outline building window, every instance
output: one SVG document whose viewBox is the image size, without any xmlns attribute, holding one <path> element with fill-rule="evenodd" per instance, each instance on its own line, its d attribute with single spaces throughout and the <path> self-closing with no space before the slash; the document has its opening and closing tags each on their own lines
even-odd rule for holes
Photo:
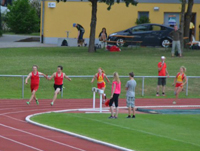
<svg viewBox="0 0 200 151">
<path fill-rule="evenodd" d="M 138 12 L 138 19 L 140 19 L 140 17 L 144 16 L 149 18 L 149 12 Z"/>
</svg>

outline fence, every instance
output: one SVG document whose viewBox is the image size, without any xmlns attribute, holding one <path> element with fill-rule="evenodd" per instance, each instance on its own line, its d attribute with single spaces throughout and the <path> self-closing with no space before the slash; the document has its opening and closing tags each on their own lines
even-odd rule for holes
<svg viewBox="0 0 200 151">
<path fill-rule="evenodd" d="M 24 92 L 25 78 L 28 76 L 26 75 L 0 75 L 0 77 L 17 77 L 22 79 L 22 92 L 21 97 L 24 98 Z M 142 86 L 141 92 L 142 90 L 141 95 L 144 96 L 145 94 L 145 79 L 150 78 L 158 78 L 158 76 L 135 76 L 135 78 L 139 78 L 142 79 L 142 84 L 141 88 Z M 186 85 L 186 96 L 188 96 L 189 92 L 188 93 L 189 82 L 190 80 L 188 79 L 200 78 L 200 76 L 187 76 L 187 79 L 188 81 Z M 93 76 L 89 75 L 83 75 L 75 76 L 77 75 L 72 75 L 68 77 L 73 78 L 93 78 Z M 120 76 L 120 78 L 128 78 L 128 76 Z M 170 77 L 166 77 L 169 78 L 175 78 L 175 76 L 168 76 Z M 106 76 L 109 78 L 114 77 L 112 76 Z M 63 92 L 62 90 L 61 97 L 63 97 Z"/>
</svg>

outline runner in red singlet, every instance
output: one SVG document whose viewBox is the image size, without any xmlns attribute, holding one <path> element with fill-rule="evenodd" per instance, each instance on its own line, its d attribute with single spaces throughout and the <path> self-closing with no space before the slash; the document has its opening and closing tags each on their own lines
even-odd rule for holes
<svg viewBox="0 0 200 151">
<path fill-rule="evenodd" d="M 53 100 L 51 103 L 51 106 L 53 106 L 56 99 L 57 99 L 57 95 L 62 91 L 63 85 L 63 79 L 65 78 L 70 81 L 72 80 L 67 76 L 66 75 L 66 74 L 62 72 L 63 68 L 62 66 L 58 66 L 57 68 L 57 72 L 53 73 L 53 75 L 49 78 L 47 79 L 50 80 L 53 78 L 54 78 L 54 88 L 55 90 Z"/>
<path fill-rule="evenodd" d="M 95 74 L 91 82 L 92 84 L 96 78 L 97 80 L 97 87 L 100 89 L 104 90 L 105 92 L 106 84 L 104 80 L 104 78 L 108 81 L 106 82 L 110 82 L 105 73 L 102 69 L 103 68 L 99 68 L 98 71 L 99 72 Z M 102 97 L 103 99 L 103 104 L 105 102 L 106 98 L 106 94 L 104 93 Z"/>
<path fill-rule="evenodd" d="M 40 78 L 38 77 L 41 75 L 45 77 L 46 78 L 48 77 L 44 74 L 40 72 L 38 72 L 38 67 L 37 65 L 33 65 L 32 69 L 34 70 L 30 73 L 29 74 L 26 79 L 25 82 L 27 85 L 28 83 L 28 79 L 31 78 L 31 84 L 30 86 L 32 94 L 28 102 L 25 102 L 29 105 L 32 100 L 34 99 L 39 106 L 39 102 L 38 99 L 37 99 L 35 94 L 39 87 Z"/>
</svg>

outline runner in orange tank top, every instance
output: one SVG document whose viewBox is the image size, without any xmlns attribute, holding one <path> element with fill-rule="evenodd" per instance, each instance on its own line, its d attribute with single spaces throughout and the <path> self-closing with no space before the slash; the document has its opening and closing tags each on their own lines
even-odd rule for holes
<svg viewBox="0 0 200 151">
<path fill-rule="evenodd" d="M 106 82 L 110 82 L 105 73 L 102 69 L 103 68 L 99 68 L 98 71 L 99 72 L 95 74 L 91 82 L 92 84 L 96 78 L 97 80 L 97 87 L 100 89 L 104 90 L 105 92 L 106 84 L 104 80 L 104 78 L 108 81 Z M 103 104 L 105 102 L 106 98 L 106 94 L 104 93 L 102 97 L 103 97 Z"/>
<path fill-rule="evenodd" d="M 62 66 L 58 66 L 57 68 L 57 72 L 53 73 L 53 75 L 49 78 L 47 79 L 50 80 L 53 78 L 54 78 L 54 88 L 55 90 L 53 100 L 51 103 L 51 107 L 52 105 L 53 107 L 55 100 L 56 102 L 57 96 L 62 90 L 63 86 L 63 80 L 64 78 L 70 81 L 72 80 L 67 76 L 66 75 L 66 74 L 62 72 L 63 68 Z"/>
<path fill-rule="evenodd" d="M 30 72 L 25 81 L 26 84 L 28 84 L 28 79 L 31 78 L 31 84 L 30 86 L 32 95 L 31 96 L 31 97 L 28 102 L 25 102 L 29 105 L 32 100 L 34 99 L 39 106 L 39 102 L 38 99 L 37 99 L 35 94 L 39 87 L 40 78 L 38 77 L 41 75 L 45 77 L 46 78 L 48 77 L 44 74 L 40 72 L 38 72 L 38 67 L 37 65 L 33 65 L 32 70 L 34 71 Z"/>
<path fill-rule="evenodd" d="M 183 65 L 180 69 L 180 72 L 176 74 L 178 75 L 175 77 L 173 85 L 175 85 L 175 92 L 174 90 L 176 97 L 176 99 L 178 99 L 179 93 L 182 91 L 183 87 L 187 82 L 187 78 L 185 74 L 186 70 L 186 69 Z"/>
</svg>

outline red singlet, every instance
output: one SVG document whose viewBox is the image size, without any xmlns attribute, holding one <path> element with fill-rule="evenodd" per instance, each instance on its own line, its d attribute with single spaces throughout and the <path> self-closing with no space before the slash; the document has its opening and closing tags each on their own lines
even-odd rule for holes
<svg viewBox="0 0 200 151">
<path fill-rule="evenodd" d="M 53 84 L 58 85 L 62 85 L 63 83 L 63 73 L 61 73 L 61 76 L 58 76 L 58 73 L 56 71 L 56 75 L 54 79 L 55 83 Z"/>
<path fill-rule="evenodd" d="M 33 71 L 32 73 L 31 78 L 31 91 L 35 90 L 36 92 L 38 90 L 39 86 L 40 79 L 39 76 L 38 72 L 34 75 Z"/>
</svg>

